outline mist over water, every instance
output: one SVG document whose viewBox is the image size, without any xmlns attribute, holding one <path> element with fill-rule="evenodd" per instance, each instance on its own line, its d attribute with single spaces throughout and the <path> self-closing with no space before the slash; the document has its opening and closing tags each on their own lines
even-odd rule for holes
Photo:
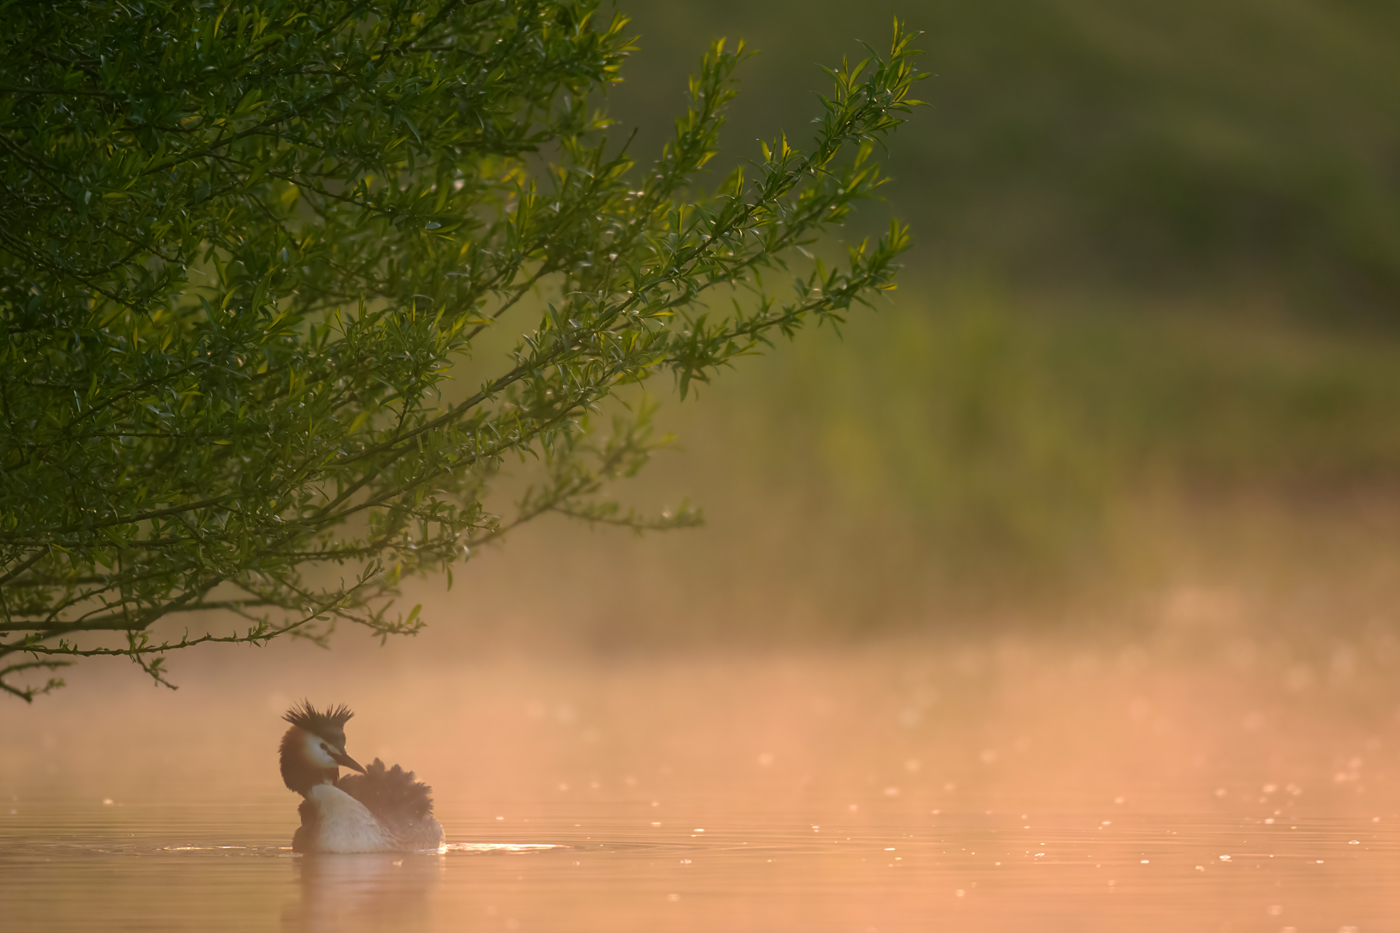
<svg viewBox="0 0 1400 933">
<path fill-rule="evenodd" d="M 425 638 L 375 653 L 277 649 L 238 669 L 207 656 L 187 668 L 179 694 L 153 689 L 120 670 L 104 671 L 1 724 L 0 929 L 587 930 L 1123 930 L 1383 930 L 1393 924 L 1400 866 L 1400 644 L 1380 636 L 1339 648 L 1321 664 L 1304 662 L 1280 641 L 1224 619 L 1220 594 L 1179 593 L 1175 620 L 1142 637 L 1010 635 L 893 641 L 840 648 L 678 654 L 454 657 Z M 275 751 L 284 708 L 304 694 L 319 703 L 347 701 L 357 712 L 347 729 L 351 755 L 403 764 L 431 783 L 449 844 L 445 853 L 304 858 L 289 852 L 298 799 L 279 785 Z"/>
<path fill-rule="evenodd" d="M 519 930 L 954 931 L 1091 930 L 1374 931 L 1395 927 L 1400 863 L 1400 658 L 1390 511 L 1366 497 L 1305 509 L 1268 504 L 1176 513 L 1144 547 L 1161 556 L 1152 575 L 1102 573 L 1101 587 L 1056 601 L 1019 590 L 985 602 L 983 611 L 926 601 L 895 550 L 855 547 L 787 506 L 717 473 L 710 526 L 696 533 L 634 539 L 548 524 L 466 565 L 452 589 L 428 579 L 406 595 L 424 603 L 425 633 L 381 646 L 345 631 L 328 651 L 295 642 L 258 649 L 201 649 L 172 658 L 173 693 L 120 662 L 74 668 L 67 688 L 0 716 L 0 930 Z M 401 764 L 431 784 L 449 847 L 443 853 L 305 858 L 289 852 L 299 798 L 281 785 L 276 754 L 284 710 L 300 698 L 352 706 L 347 751 L 359 760 Z M 808 568 L 771 549 L 775 540 L 810 556 Z"/>
</svg>

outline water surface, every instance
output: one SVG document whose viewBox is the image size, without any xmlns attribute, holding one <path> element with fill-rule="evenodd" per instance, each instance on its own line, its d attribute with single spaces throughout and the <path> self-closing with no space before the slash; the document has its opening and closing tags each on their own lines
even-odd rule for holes
<svg viewBox="0 0 1400 933">
<path fill-rule="evenodd" d="M 636 930 L 951 931 L 1042 930 L 1379 931 L 1400 929 L 1400 802 L 1395 781 L 1400 695 L 1391 657 L 1378 649 L 1319 659 L 1254 640 L 1233 637 L 1188 649 L 1169 641 L 1089 646 L 1002 640 L 983 644 L 909 644 L 785 656 L 413 665 L 347 681 L 344 663 L 274 670 L 255 683 L 211 670 L 174 694 L 117 686 L 75 688 L 33 711 L 7 709 L 0 730 L 0 930 Z M 297 798 L 278 786 L 274 751 L 290 683 L 318 702 L 349 701 L 358 712 L 348 727 L 351 754 L 403 762 L 432 783 L 450 845 L 442 853 L 304 857 L 289 852 Z"/>
</svg>

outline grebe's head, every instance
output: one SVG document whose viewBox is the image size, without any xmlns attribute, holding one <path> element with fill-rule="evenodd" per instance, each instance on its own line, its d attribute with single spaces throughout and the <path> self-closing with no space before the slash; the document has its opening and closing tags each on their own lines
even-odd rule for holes
<svg viewBox="0 0 1400 933">
<path fill-rule="evenodd" d="M 346 738 L 343 726 L 354 714 L 344 705 L 329 708 L 323 712 L 318 711 L 305 699 L 299 706 L 295 706 L 282 717 L 292 725 L 282 739 L 280 754 L 281 772 L 287 787 L 304 795 L 317 783 L 335 783 L 339 765 L 364 773 L 364 769 L 345 752 Z"/>
</svg>

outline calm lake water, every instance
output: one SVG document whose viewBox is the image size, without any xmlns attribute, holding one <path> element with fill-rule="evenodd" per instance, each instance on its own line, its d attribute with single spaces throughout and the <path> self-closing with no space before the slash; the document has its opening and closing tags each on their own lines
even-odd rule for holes
<svg viewBox="0 0 1400 933">
<path fill-rule="evenodd" d="M 1301 648 L 1241 635 L 1201 638 L 1194 634 L 1111 644 L 1028 640 L 899 645 L 761 656 L 425 663 L 423 653 L 291 655 L 257 669 L 187 668 L 179 694 L 103 674 L 28 709 L 7 705 L 0 721 L 0 930 L 197 930 L 842 931 L 1400 931 L 1400 677 L 1390 641 Z M 281 709 L 304 692 L 318 703 L 350 702 L 349 750 L 363 761 L 378 755 L 414 768 L 432 784 L 450 845 L 445 853 L 302 858 L 289 852 L 297 799 L 278 784 L 275 755 Z"/>
</svg>

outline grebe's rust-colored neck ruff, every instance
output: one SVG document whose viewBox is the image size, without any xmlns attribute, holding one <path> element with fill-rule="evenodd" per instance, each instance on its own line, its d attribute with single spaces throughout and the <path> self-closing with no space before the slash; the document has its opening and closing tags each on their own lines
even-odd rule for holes
<svg viewBox="0 0 1400 933">
<path fill-rule="evenodd" d="M 345 752 L 344 724 L 354 715 L 344 705 L 319 712 L 306 701 L 284 716 L 291 725 L 280 744 L 280 768 L 285 785 L 305 797 L 299 809 L 303 824 L 294 835 L 293 850 L 300 852 L 367 852 L 404 851 L 437 848 L 443 844 L 443 831 L 433 815 L 430 788 L 396 765 L 389 770 L 377 757 L 366 770 Z M 341 765 L 361 773 L 339 777 Z"/>
<path fill-rule="evenodd" d="M 322 783 L 334 784 L 338 777 L 338 766 L 321 767 L 311 761 L 304 748 L 306 742 L 316 738 L 298 727 L 292 726 L 283 737 L 279 748 L 280 768 L 284 782 L 288 788 L 304 796 L 309 794 L 313 786 Z"/>
</svg>

